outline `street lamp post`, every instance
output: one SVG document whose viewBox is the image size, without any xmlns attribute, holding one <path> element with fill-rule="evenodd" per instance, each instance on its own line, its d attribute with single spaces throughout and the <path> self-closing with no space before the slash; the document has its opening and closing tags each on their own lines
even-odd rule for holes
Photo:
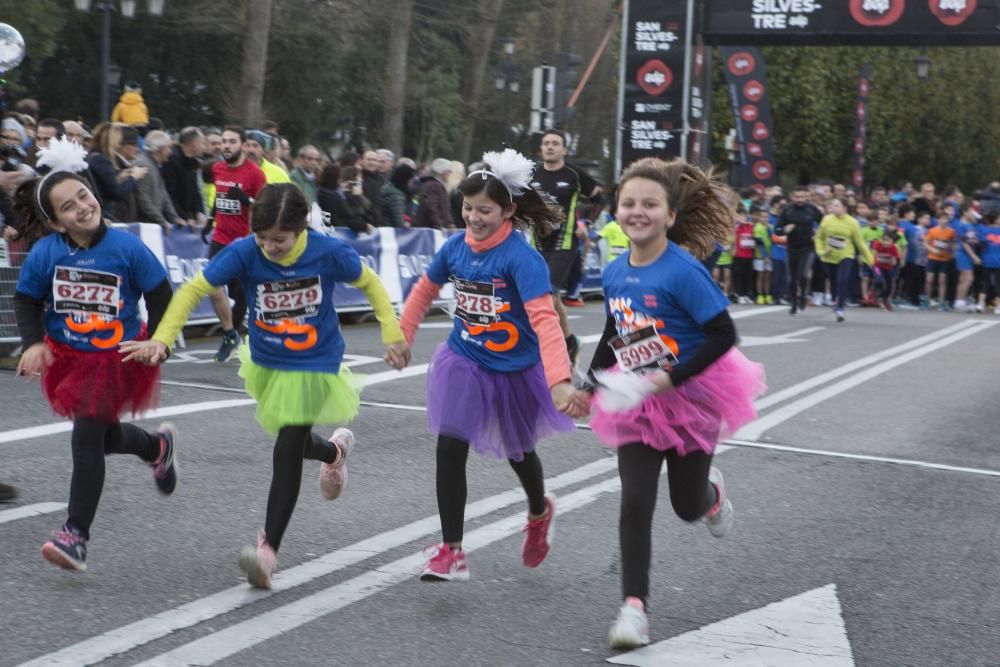
<svg viewBox="0 0 1000 667">
<path fill-rule="evenodd" d="M 112 67 L 111 62 L 111 16 L 115 9 L 115 2 L 111 0 L 98 0 L 96 8 L 102 14 L 100 84 L 100 120 L 107 120 L 110 116 L 110 79 Z M 158 17 L 163 15 L 165 0 L 147 0 L 147 10 L 151 16 Z M 121 0 L 121 14 L 128 19 L 134 18 L 136 9 L 136 0 Z M 91 0 L 74 0 L 75 9 L 82 12 L 89 12 L 91 7 Z"/>
<path fill-rule="evenodd" d="M 514 41 L 512 37 L 506 37 L 503 42 L 503 51 L 504 55 L 496 74 L 495 81 L 496 89 L 503 91 L 503 131 L 502 146 L 508 146 L 510 139 L 510 93 L 519 93 L 519 83 L 521 66 L 511 61 L 514 51 Z"/>
</svg>

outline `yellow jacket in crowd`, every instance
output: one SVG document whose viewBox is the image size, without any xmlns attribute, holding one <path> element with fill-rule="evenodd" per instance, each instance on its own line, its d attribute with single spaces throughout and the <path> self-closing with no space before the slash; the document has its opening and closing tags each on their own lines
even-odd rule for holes
<svg viewBox="0 0 1000 667">
<path fill-rule="evenodd" d="M 147 107 L 140 92 L 127 91 L 121 95 L 119 102 L 114 107 L 111 118 L 111 122 L 119 122 L 134 126 L 138 126 L 147 125 L 149 121 L 149 115 Z"/>
</svg>

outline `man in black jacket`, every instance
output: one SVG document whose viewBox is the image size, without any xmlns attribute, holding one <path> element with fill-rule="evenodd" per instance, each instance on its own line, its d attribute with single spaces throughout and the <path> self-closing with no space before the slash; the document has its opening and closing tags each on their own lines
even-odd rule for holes
<svg viewBox="0 0 1000 667">
<path fill-rule="evenodd" d="M 205 137 L 198 127 L 186 127 L 179 133 L 178 142 L 168 159 L 161 167 L 161 174 L 173 205 L 179 217 L 193 227 L 202 227 L 206 221 L 200 178 L 201 163 L 199 159 L 205 151 Z"/>
<path fill-rule="evenodd" d="M 813 238 L 816 228 L 823 216 L 822 212 L 814 205 L 808 202 L 809 192 L 807 186 L 797 186 L 791 195 L 791 203 L 784 208 L 779 218 L 778 224 L 787 238 L 788 271 L 791 282 L 791 293 L 792 301 L 790 314 L 796 314 L 799 309 L 804 309 L 814 255 L 814 245 Z"/>
</svg>

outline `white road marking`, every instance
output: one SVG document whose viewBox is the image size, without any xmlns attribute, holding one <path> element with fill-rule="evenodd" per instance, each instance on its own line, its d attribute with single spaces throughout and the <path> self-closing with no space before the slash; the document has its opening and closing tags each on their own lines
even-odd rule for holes
<svg viewBox="0 0 1000 667">
<path fill-rule="evenodd" d="M 936 350 L 943 348 L 994 326 L 999 323 L 988 321 L 980 321 L 973 325 L 943 338 L 935 340 L 903 354 L 896 354 L 893 358 L 876 365 L 777 409 L 743 427 L 735 434 L 735 438 L 754 441 L 759 440 L 764 433 L 794 416 L 814 406 L 908 362 L 919 359 Z"/>
<path fill-rule="evenodd" d="M 885 463 L 938 470 L 982 475 L 1000 477 L 1000 470 L 966 467 L 915 460 L 835 451 L 814 449 L 737 439 L 729 439 L 724 442 L 734 447 L 744 447 L 819 456 Z"/>
<path fill-rule="evenodd" d="M 63 510 L 67 507 L 66 503 L 54 502 L 44 502 L 15 508 L 8 510 L 0 511 L 0 524 L 6 523 L 24 518 L 42 515 Z"/>
<path fill-rule="evenodd" d="M 182 629 L 190 627 L 374 557 L 417 540 L 424 539 L 440 531 L 440 519 L 437 514 L 360 541 L 280 572 L 274 581 L 275 589 L 271 591 L 259 591 L 242 584 L 190 602 L 96 636 L 24 663 L 21 667 L 74 667 L 93 664 L 131 650 Z M 616 470 L 617 458 L 608 456 L 546 480 L 546 489 L 555 491 Z M 524 501 L 524 491 L 520 487 L 471 503 L 466 508 L 466 521 L 472 520 Z"/>
<path fill-rule="evenodd" d="M 822 330 L 826 327 L 809 327 L 792 332 L 769 336 L 740 336 L 738 345 L 741 348 L 760 346 L 804 342 L 808 342 L 808 340 L 801 337 L 807 334 Z"/>
<path fill-rule="evenodd" d="M 853 667 L 855 663 L 835 585 L 831 584 L 732 617 L 631 652 L 608 659 L 609 663 L 639 667 L 665 667 L 669 665 L 696 665 L 706 667 L 745 665 L 764 667 Z"/>
<path fill-rule="evenodd" d="M 191 403 L 159 408 L 148 412 L 140 417 L 123 421 L 155 420 L 159 418 L 237 407 L 242 407 L 256 404 L 252 398 Z M 0 432 L 0 444 L 72 431 L 72 421 L 62 421 L 53 423 Z M 401 370 L 390 370 L 365 376 L 365 385 L 368 386 L 391 382 L 396 380 L 425 374 L 429 364 L 421 364 Z M 202 385 L 211 388 L 219 388 L 208 385 Z"/>
<path fill-rule="evenodd" d="M 920 337 L 855 360 L 843 365 L 776 392 L 768 394 L 755 403 L 755 407 L 760 411 L 799 395 L 808 390 L 860 369 L 870 368 L 876 362 L 893 357 L 909 350 L 938 340 L 944 336 L 963 330 L 975 325 L 979 320 L 965 320 L 956 324 Z"/>
<path fill-rule="evenodd" d="M 389 587 L 416 577 L 427 556 L 418 552 L 387 564 L 331 587 L 225 628 L 139 664 L 139 667 L 157 667 L 197 665 L 210 665 L 349 605 L 376 594 Z M 469 532 L 463 540 L 463 547 L 468 553 L 518 533 L 525 523 L 525 514 L 521 512 Z M 557 511 L 564 514 L 592 503 L 604 494 L 617 491 L 621 482 L 615 477 L 581 489 L 557 500 Z"/>
</svg>

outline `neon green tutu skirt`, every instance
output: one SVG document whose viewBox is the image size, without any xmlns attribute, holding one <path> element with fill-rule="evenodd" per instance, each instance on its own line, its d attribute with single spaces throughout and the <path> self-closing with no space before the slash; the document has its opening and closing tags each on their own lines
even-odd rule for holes
<svg viewBox="0 0 1000 667">
<path fill-rule="evenodd" d="M 283 426 L 340 424 L 352 421 L 359 412 L 360 396 L 365 376 L 352 374 L 345 366 L 336 374 L 319 372 L 279 370 L 262 367 L 252 361 L 248 345 L 244 344 L 240 347 L 239 356 L 241 364 L 239 374 L 244 379 L 246 392 L 257 401 L 256 418 L 266 432 L 274 436 Z"/>
</svg>

